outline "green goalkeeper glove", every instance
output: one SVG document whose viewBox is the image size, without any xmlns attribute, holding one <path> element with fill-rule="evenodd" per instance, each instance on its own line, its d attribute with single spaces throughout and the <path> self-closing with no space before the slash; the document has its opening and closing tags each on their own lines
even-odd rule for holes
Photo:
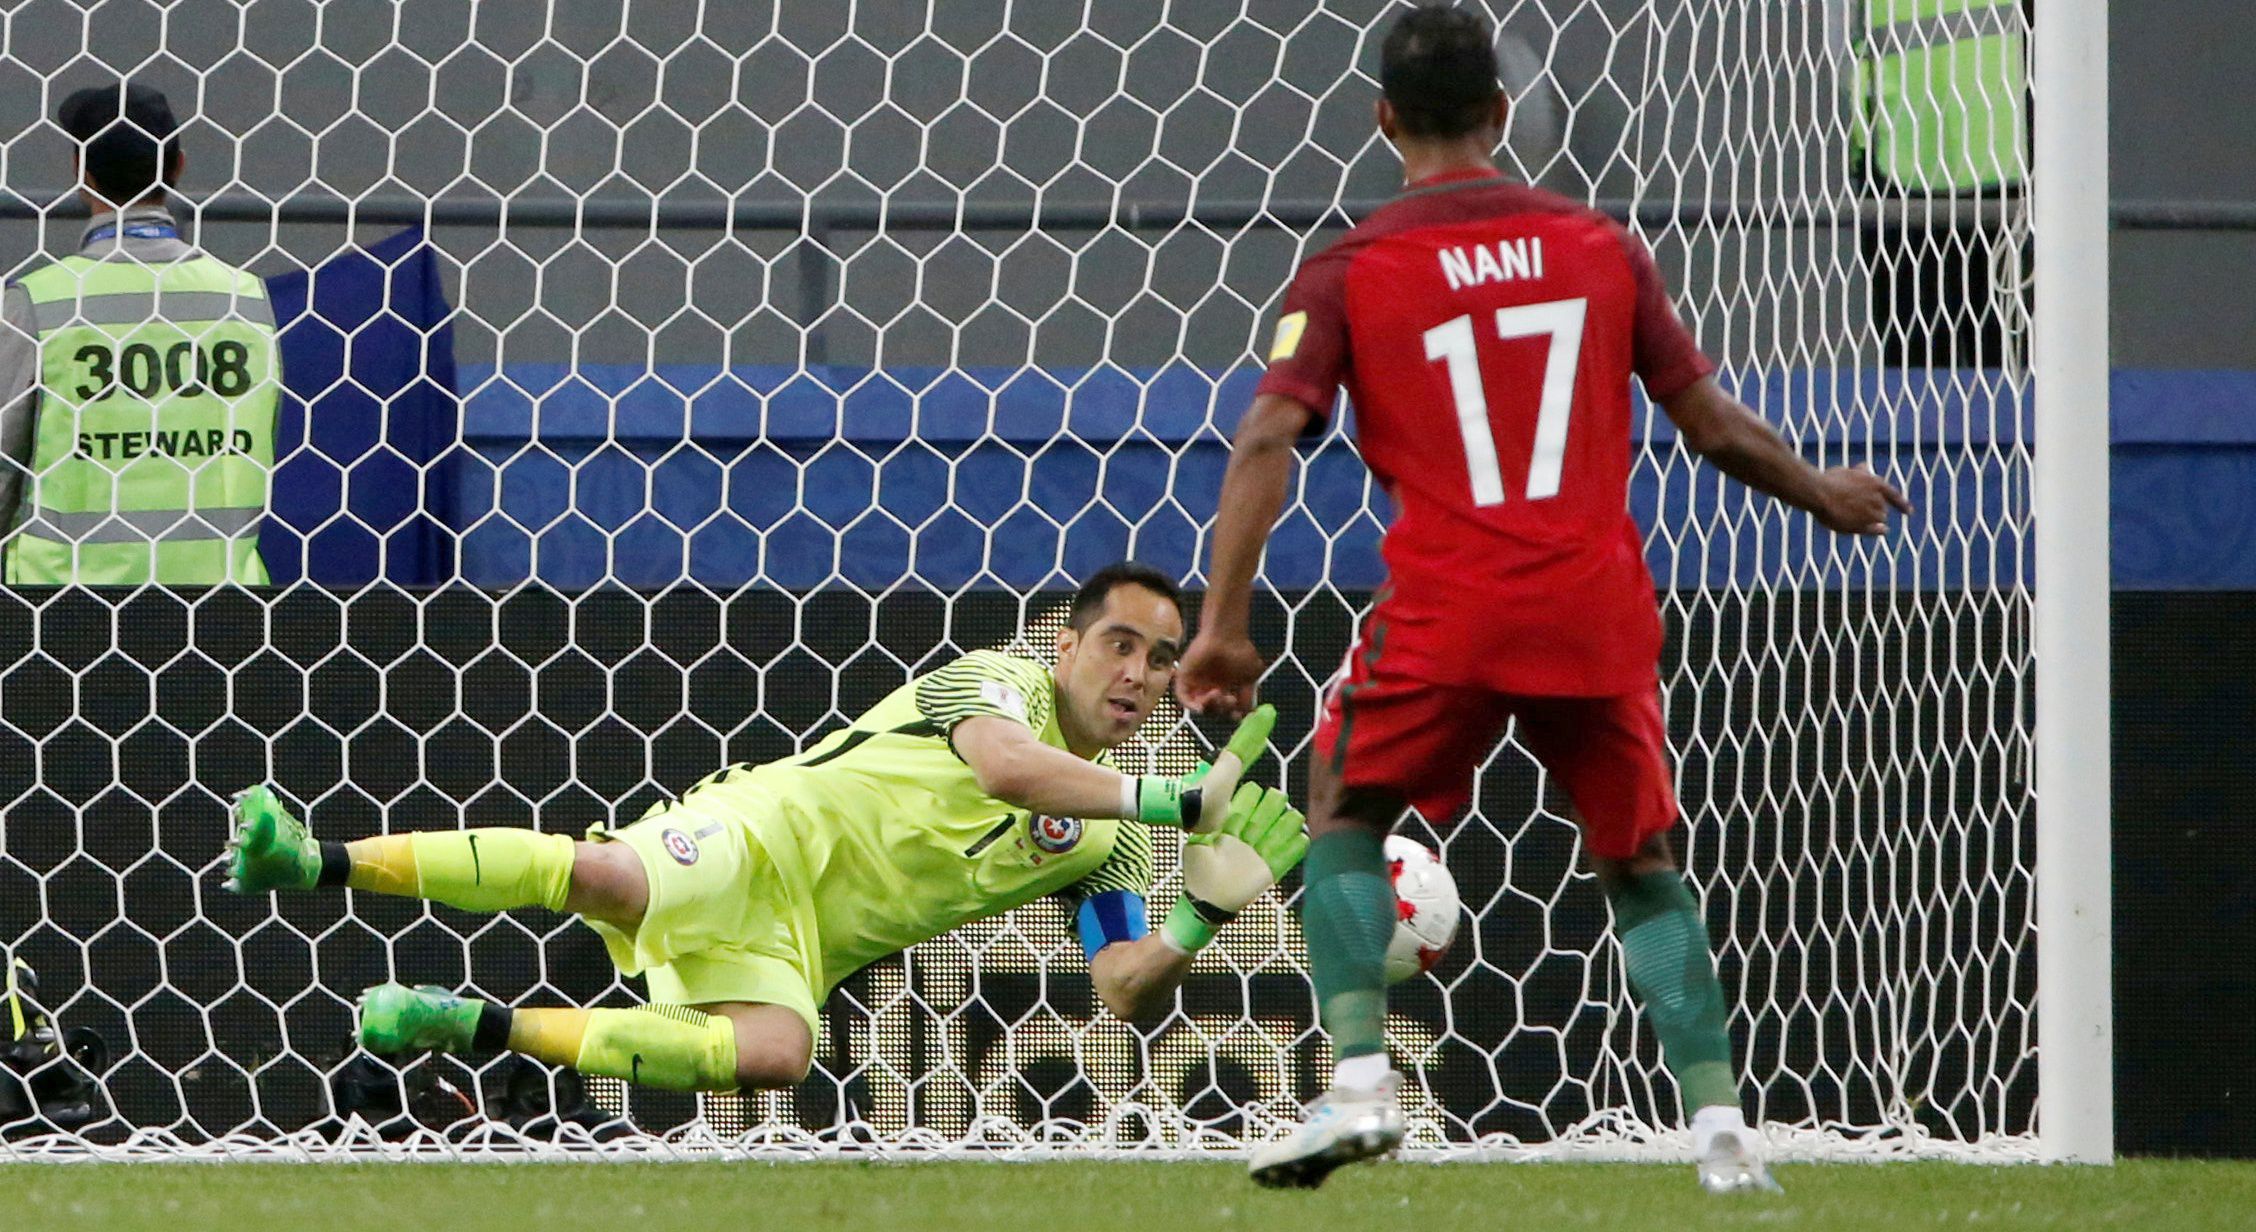
<svg viewBox="0 0 2256 1232">
<path fill-rule="evenodd" d="M 1248 783 L 1237 790 L 1223 821 L 1213 832 L 1193 835 L 1185 843 L 1182 859 L 1184 890 L 1161 929 L 1164 942 L 1179 953 L 1192 954 L 1209 942 L 1217 931 L 1303 859 L 1309 844 L 1302 815 L 1281 791 Z"/>
<path fill-rule="evenodd" d="M 1125 780 L 1133 799 L 1124 800 L 1124 815 L 1145 823 L 1181 826 L 1196 833 L 1210 833 L 1222 826 L 1226 808 L 1206 808 L 1208 802 L 1234 802 L 1234 794 L 1247 768 L 1260 757 L 1276 719 L 1275 707 L 1265 704 L 1258 707 L 1243 720 L 1211 765 L 1202 764 L 1188 776 L 1143 776 Z"/>
</svg>

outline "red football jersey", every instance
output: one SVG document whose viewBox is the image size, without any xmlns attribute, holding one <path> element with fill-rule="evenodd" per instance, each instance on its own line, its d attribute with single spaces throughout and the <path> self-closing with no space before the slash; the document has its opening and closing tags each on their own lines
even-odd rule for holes
<svg viewBox="0 0 2256 1232">
<path fill-rule="evenodd" d="M 1284 394 L 1327 416 L 1342 383 L 1354 404 L 1359 447 L 1399 511 L 1382 544 L 1392 591 L 1385 601 L 1391 661 L 1420 679 L 1524 694 L 1603 697 L 1653 686 L 1661 636 L 1658 607 L 1638 530 L 1627 511 L 1632 426 L 1628 381 L 1634 373 L 1654 399 L 1673 395 L 1714 370 L 1673 309 L 1648 250 L 1615 222 L 1575 202 L 1489 173 L 1458 173 L 1418 183 L 1301 267 L 1287 295 L 1261 393 Z"/>
</svg>

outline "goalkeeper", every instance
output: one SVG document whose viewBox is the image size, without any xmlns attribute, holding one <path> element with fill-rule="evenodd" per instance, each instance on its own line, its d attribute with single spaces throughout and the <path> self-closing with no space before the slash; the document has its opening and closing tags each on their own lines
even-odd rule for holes
<svg viewBox="0 0 2256 1232">
<path fill-rule="evenodd" d="M 430 987 L 375 986 L 360 998 L 359 1041 L 376 1054 L 507 1049 L 553 1064 L 661 1088 L 723 1090 L 790 1086 L 811 1066 L 818 1006 L 841 978 L 870 962 L 962 925 L 1055 893 L 1075 912 L 1096 993 L 1117 1016 L 1136 1019 L 1165 1008 L 1201 946 L 1304 855 L 1302 817 L 1278 791 L 1238 781 L 1265 744 L 1274 711 L 1255 711 L 1211 765 L 1183 778 L 1127 776 L 1105 766 L 1105 753 L 1133 735 L 1170 687 L 1185 634 L 1178 593 L 1167 576 L 1128 562 L 1102 569 L 1075 593 L 1053 666 L 997 652 L 977 651 L 909 683 L 802 754 L 767 765 L 725 768 L 621 830 L 591 829 L 587 842 L 517 827 L 407 833 L 343 843 L 319 842 L 262 786 L 243 791 L 233 806 L 228 888 L 244 893 L 342 886 L 492 912 L 533 904 L 578 914 L 600 934 L 621 972 L 646 976 L 652 1004 L 642 1008 L 512 1008 Z M 1145 926 L 1153 846 L 1148 825 L 1185 828 L 1185 891 L 1156 933 Z"/>
</svg>

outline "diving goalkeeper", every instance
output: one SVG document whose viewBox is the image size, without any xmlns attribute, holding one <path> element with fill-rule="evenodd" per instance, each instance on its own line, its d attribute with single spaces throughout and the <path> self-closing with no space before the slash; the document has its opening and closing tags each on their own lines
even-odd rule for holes
<svg viewBox="0 0 2256 1232">
<path fill-rule="evenodd" d="M 1275 714 L 1264 707 L 1242 723 L 1214 764 L 1185 777 L 1127 776 L 1106 766 L 1105 753 L 1133 735 L 1169 689 L 1185 636 L 1177 590 L 1166 575 L 1126 562 L 1101 570 L 1075 593 L 1053 666 L 999 652 L 977 651 L 910 682 L 800 755 L 765 765 L 724 768 L 621 830 L 592 829 L 586 841 L 517 828 L 414 832 L 341 843 L 317 841 L 264 786 L 242 792 L 233 806 L 228 888 L 244 893 L 342 886 L 492 912 L 533 904 L 578 914 L 600 934 L 621 972 L 646 976 L 652 1004 L 641 1008 L 516 1008 L 398 983 L 371 988 L 360 998 L 359 1041 L 377 1054 L 503 1050 L 659 1088 L 728 1090 L 795 1085 L 810 1070 L 818 1006 L 842 977 L 875 960 L 957 927 L 1055 893 L 1074 911 L 1097 995 L 1118 1016 L 1135 1019 L 1164 1008 L 1202 945 L 1304 855 L 1302 817 L 1279 792 L 1238 781 L 1264 745 Z M 1156 933 L 1145 926 L 1153 847 L 1148 825 L 1185 828 L 1184 892 Z"/>
</svg>

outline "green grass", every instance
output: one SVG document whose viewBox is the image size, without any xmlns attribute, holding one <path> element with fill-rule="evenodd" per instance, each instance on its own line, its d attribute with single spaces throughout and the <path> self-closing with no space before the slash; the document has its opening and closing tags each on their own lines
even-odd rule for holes
<svg viewBox="0 0 2256 1232">
<path fill-rule="evenodd" d="M 1391 1230 L 1623 1228 L 1644 1232 L 1714 1229 L 2165 1229 L 2169 1232 L 2247 1228 L 2256 1222 L 2256 1164 L 2138 1161 L 2111 1168 L 1977 1167 L 1942 1164 L 1784 1166 L 1785 1197 L 1712 1199 L 1696 1191 L 1689 1168 L 1634 1165 L 1384 1165 L 1343 1171 L 1317 1194 L 1255 1190 L 1231 1164 L 1098 1163 L 706 1164 L 0 1165 L 0 1219 L 30 1229 L 299 1230 L 303 1232 L 466 1232 L 470 1229 L 744 1232 L 822 1228 L 896 1228 L 921 1232 L 1098 1232 L 1106 1230 L 1325 1232 L 1332 1229 Z"/>
</svg>

